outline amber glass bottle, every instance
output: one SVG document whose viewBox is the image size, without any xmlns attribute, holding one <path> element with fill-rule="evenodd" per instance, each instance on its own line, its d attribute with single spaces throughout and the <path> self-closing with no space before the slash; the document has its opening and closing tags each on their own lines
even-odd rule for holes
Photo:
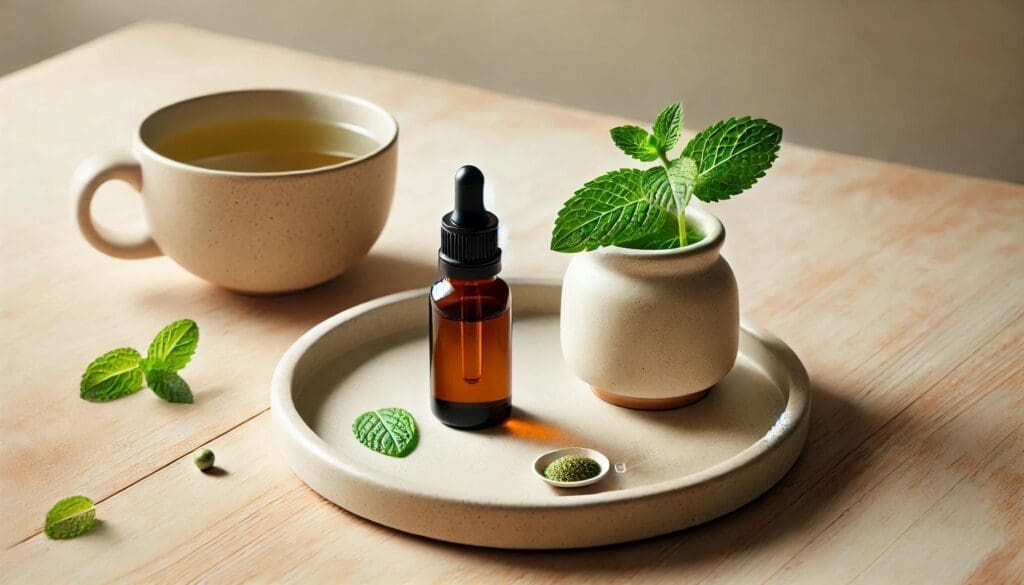
<svg viewBox="0 0 1024 585">
<path fill-rule="evenodd" d="M 439 270 L 442 277 L 430 289 L 430 369 L 433 412 L 444 424 L 459 428 L 480 428 L 499 424 L 511 414 L 511 340 L 510 293 L 507 284 L 499 278 L 501 252 L 497 244 L 498 218 L 485 210 L 483 204 L 483 175 L 476 167 L 464 166 L 456 176 L 456 208 L 442 218 L 442 243 L 439 253 Z"/>
</svg>

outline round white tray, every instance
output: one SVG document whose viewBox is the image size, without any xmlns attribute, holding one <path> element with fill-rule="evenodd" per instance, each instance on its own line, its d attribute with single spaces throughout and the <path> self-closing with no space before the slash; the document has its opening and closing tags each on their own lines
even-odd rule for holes
<svg viewBox="0 0 1024 585">
<path fill-rule="evenodd" d="M 647 412 L 624 409 L 600 401 L 561 361 L 558 326 L 560 285 L 513 280 L 513 417 L 503 426 L 481 431 L 457 431 L 444 426 L 430 413 L 429 400 L 426 288 L 395 294 L 351 308 L 315 326 L 290 348 L 279 363 L 272 382 L 271 407 L 285 457 L 296 474 L 321 495 L 360 516 L 400 530 L 442 540 L 490 547 L 540 549 L 583 547 L 629 541 L 674 531 L 714 519 L 751 501 L 777 482 L 793 464 L 805 441 L 809 415 L 809 387 L 806 371 L 794 353 L 774 335 L 747 322 L 743 323 L 737 362 L 730 374 L 699 403 L 673 411 Z M 394 406 L 408 409 L 419 423 L 420 439 L 416 450 L 404 458 L 392 458 L 369 450 L 354 439 L 351 422 L 363 411 Z M 538 479 L 531 465 L 541 452 L 570 446 L 592 447 L 606 454 L 615 468 L 599 484 L 579 489 L 555 489 Z"/>
</svg>

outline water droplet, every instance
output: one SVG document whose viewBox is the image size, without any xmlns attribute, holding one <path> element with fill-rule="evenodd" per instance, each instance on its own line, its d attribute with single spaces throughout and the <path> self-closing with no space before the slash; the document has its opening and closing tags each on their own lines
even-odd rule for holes
<svg viewBox="0 0 1024 585">
<path fill-rule="evenodd" d="M 624 473 L 626 470 L 626 464 L 624 463 L 616 463 L 614 467 L 615 471 L 618 473 Z"/>
</svg>

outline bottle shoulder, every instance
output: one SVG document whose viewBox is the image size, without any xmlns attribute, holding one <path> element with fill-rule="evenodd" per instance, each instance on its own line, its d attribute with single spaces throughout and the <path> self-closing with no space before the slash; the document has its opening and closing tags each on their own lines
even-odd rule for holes
<svg viewBox="0 0 1024 585">
<path fill-rule="evenodd" d="M 511 293 L 507 283 L 499 277 L 480 281 L 463 281 L 452 279 L 441 279 L 435 282 L 431 288 L 429 296 L 431 304 L 439 313 L 446 316 L 450 313 L 455 318 L 464 317 L 470 314 L 486 319 L 497 315 L 507 310 L 510 305 Z"/>
</svg>

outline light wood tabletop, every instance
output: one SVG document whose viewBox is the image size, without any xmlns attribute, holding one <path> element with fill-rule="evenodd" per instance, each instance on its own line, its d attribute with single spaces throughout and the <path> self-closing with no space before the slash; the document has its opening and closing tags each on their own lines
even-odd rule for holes
<svg viewBox="0 0 1024 585">
<path fill-rule="evenodd" d="M 560 204 L 585 180 L 628 163 L 607 137 L 619 119 L 393 71 L 348 63 L 172 25 L 149 23 L 128 28 L 0 80 L 0 300 L 4 337 L 0 390 L 0 582 L 376 582 L 895 583 L 1024 582 L 1024 186 L 926 171 L 784 144 L 777 164 L 753 190 L 714 207 L 729 232 L 725 251 L 739 279 L 742 311 L 785 339 L 804 360 L 813 384 L 812 420 L 806 449 L 790 473 L 765 496 L 721 519 L 690 530 L 628 545 L 564 552 L 514 552 L 453 545 L 398 533 L 351 515 L 319 497 L 292 474 L 274 447 L 268 404 L 270 377 L 280 355 L 305 329 L 345 308 L 380 295 L 428 284 L 435 272 L 439 216 L 451 206 L 453 172 L 467 162 L 487 172 L 507 234 L 504 275 L 559 278 L 569 258 L 547 250 L 550 228 Z M 365 261 L 335 281 L 303 293 L 277 297 L 242 297 L 203 283 L 166 258 L 123 262 L 89 248 L 72 222 L 68 189 L 70 173 L 86 155 L 128 145 L 136 124 L 152 109 L 182 98 L 225 89 L 284 86 L 363 95 L 393 112 L 402 126 L 396 201 L 383 235 Z M 194 318 L 202 330 L 197 356 L 183 373 L 197 395 L 195 405 L 166 404 L 147 391 L 110 403 L 92 404 L 77 397 L 84 366 L 107 349 L 146 346 L 159 327 L 182 316 Z M 44 514 L 57 500 L 78 493 L 96 500 L 100 524 L 93 533 L 68 541 L 50 541 L 41 534 Z M 106 186 L 96 209 L 108 221 L 139 217 L 137 197 L 125 186 Z M 211 446 L 226 473 L 211 477 L 197 472 L 189 454 Z"/>
</svg>

